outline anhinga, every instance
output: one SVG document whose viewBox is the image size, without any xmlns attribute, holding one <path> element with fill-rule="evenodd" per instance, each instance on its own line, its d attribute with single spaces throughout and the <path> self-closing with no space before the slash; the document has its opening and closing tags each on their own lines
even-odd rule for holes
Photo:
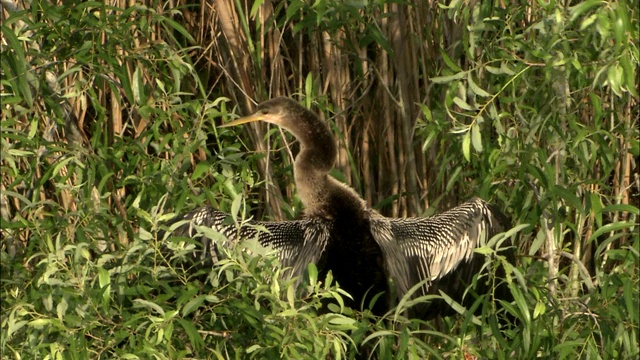
<svg viewBox="0 0 640 360">
<path fill-rule="evenodd" d="M 391 218 L 383 216 L 368 206 L 354 190 L 329 175 L 337 156 L 336 142 L 328 126 L 315 114 L 290 98 L 280 97 L 261 103 L 253 114 L 222 126 L 230 126 L 257 121 L 263 121 L 277 125 L 289 131 L 300 141 L 301 149 L 294 162 L 294 172 L 296 189 L 304 206 L 304 213 L 299 220 L 266 222 L 249 221 L 266 228 L 269 232 L 259 232 L 254 226 L 243 226 L 239 231 L 227 221 L 228 214 L 209 207 L 197 208 L 182 218 L 191 224 L 212 227 L 231 239 L 257 237 L 262 245 L 271 246 L 277 250 L 283 267 L 291 267 L 291 276 L 301 276 L 312 261 L 320 269 L 319 279 L 330 270 L 339 285 L 353 297 L 355 306 L 362 302 L 366 308 L 372 297 L 381 292 L 389 292 L 389 277 L 393 280 L 398 296 L 402 296 L 416 284 L 423 282 L 422 290 L 416 294 L 439 294 L 439 288 L 456 300 L 460 300 L 473 275 L 479 272 L 485 261 L 484 256 L 474 253 L 474 249 L 484 244 L 497 233 L 504 231 L 505 223 L 503 216 L 485 201 L 475 198 L 443 213 L 429 218 Z M 427 318 L 450 313 L 449 305 L 437 301 L 422 304 L 411 309 L 411 315 Z M 388 297 L 381 296 L 371 310 L 380 315 L 388 309 Z M 193 226 L 184 226 L 176 232 L 193 237 L 195 233 Z M 215 246 L 204 238 L 208 252 L 215 256 Z M 486 286 L 476 292 L 487 291 Z"/>
</svg>

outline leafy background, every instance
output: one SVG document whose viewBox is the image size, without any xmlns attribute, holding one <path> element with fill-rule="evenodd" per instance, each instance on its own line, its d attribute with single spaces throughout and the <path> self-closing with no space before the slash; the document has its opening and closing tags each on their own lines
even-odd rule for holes
<svg viewBox="0 0 640 360">
<path fill-rule="evenodd" d="M 326 1 L 102 2 L 72 0 L 64 2 L 3 3 L 2 42 L 2 182 L 0 186 L 2 291 L 2 358 L 354 358 L 359 355 L 374 358 L 637 358 L 639 353 L 638 198 L 640 190 L 638 171 L 638 1 L 480 1 L 460 2 Z M 498 204 L 517 226 L 511 234 L 518 249 L 518 263 L 506 277 L 515 300 L 502 306 L 517 323 L 505 327 L 488 294 L 475 302 L 482 315 L 464 314 L 429 323 L 403 318 L 398 311 L 377 319 L 366 310 L 332 307 L 331 312 L 317 315 L 323 299 L 346 296 L 329 280 L 311 278 L 305 296 L 296 296 L 293 284 L 280 281 L 274 255 L 247 244 L 258 257 L 236 248 L 211 270 L 193 270 L 184 260 L 194 243 L 157 238 L 160 226 L 175 215 L 205 203 L 242 217 L 281 219 L 294 217 L 300 210 L 290 168 L 298 146 L 289 135 L 262 123 L 239 129 L 216 129 L 216 125 L 252 111 L 256 102 L 280 95 L 292 96 L 325 116 L 339 140 L 339 162 L 333 175 L 354 187 L 370 204 L 388 216 L 421 216 L 444 210 L 476 195 Z"/>
</svg>

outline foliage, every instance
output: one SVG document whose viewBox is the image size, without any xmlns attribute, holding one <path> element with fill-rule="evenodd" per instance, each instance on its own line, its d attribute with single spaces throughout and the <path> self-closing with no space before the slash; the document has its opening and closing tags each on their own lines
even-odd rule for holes
<svg viewBox="0 0 640 360">
<path fill-rule="evenodd" d="M 565 5 L 555 2 L 460 2 L 356 2 L 295 0 L 286 4 L 219 2 L 213 14 L 209 3 L 170 8 L 160 2 L 119 3 L 35 1 L 28 9 L 8 8 L 2 26 L 2 176 L 0 201 L 2 219 L 1 356 L 5 358 L 381 358 L 633 358 L 640 354 L 638 196 L 638 1 L 586 1 Z M 359 189 L 365 198 L 388 215 L 431 213 L 475 194 L 493 201 L 508 212 L 516 226 L 510 234 L 521 255 L 515 266 L 488 256 L 507 270 L 505 280 L 515 300 L 494 305 L 491 293 L 480 296 L 470 311 L 453 304 L 462 314 L 431 323 L 402 317 L 404 302 L 381 319 L 366 310 L 340 307 L 343 291 L 329 279 L 317 279 L 313 265 L 302 287 L 281 279 L 275 256 L 249 241 L 226 251 L 225 259 L 212 266 L 193 265 L 193 240 L 157 237 L 162 225 L 176 214 L 205 203 L 237 215 L 293 216 L 300 210 L 291 184 L 289 139 L 274 129 L 252 128 L 241 143 L 235 130 L 218 130 L 214 125 L 250 111 L 251 101 L 281 94 L 295 94 L 325 115 L 340 138 L 342 150 L 335 175 Z"/>
</svg>

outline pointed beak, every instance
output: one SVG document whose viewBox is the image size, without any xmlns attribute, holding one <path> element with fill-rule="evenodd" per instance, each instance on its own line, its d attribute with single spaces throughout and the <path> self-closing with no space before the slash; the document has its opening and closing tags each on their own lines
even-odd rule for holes
<svg viewBox="0 0 640 360">
<path fill-rule="evenodd" d="M 265 121 L 266 119 L 264 115 L 262 114 L 253 114 L 248 116 L 240 118 L 231 122 L 218 126 L 219 128 L 228 127 L 234 126 L 247 123 L 259 121 Z"/>
</svg>

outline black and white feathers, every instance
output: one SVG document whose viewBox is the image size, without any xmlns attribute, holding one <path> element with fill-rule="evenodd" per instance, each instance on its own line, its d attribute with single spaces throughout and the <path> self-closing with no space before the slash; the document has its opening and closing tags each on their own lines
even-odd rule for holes
<svg viewBox="0 0 640 360">
<path fill-rule="evenodd" d="M 277 98 L 260 104 L 254 114 L 226 125 L 235 125 L 255 121 L 264 121 L 281 126 L 294 134 L 301 143 L 301 149 L 294 163 L 295 186 L 306 210 L 299 220 L 271 222 L 249 221 L 238 230 L 234 223 L 227 220 L 227 214 L 208 207 L 193 210 L 182 218 L 189 221 L 176 231 L 181 235 L 192 236 L 196 234 L 192 225 L 205 226 L 214 229 L 233 242 L 256 237 L 261 244 L 276 249 L 283 266 L 289 268 L 289 276 L 302 276 L 309 263 L 317 263 L 320 277 L 331 271 L 337 283 L 353 297 L 351 305 L 368 307 L 370 300 L 380 292 L 390 293 L 389 284 L 394 284 L 397 296 L 401 297 L 417 284 L 423 284 L 414 295 L 437 294 L 442 290 L 459 302 L 473 276 L 483 268 L 485 257 L 475 252 L 476 248 L 486 245 L 489 239 L 509 227 L 500 212 L 482 199 L 475 198 L 438 215 L 427 218 L 391 218 L 383 216 L 368 206 L 354 190 L 328 175 L 335 162 L 337 146 L 328 126 L 314 114 L 289 98 Z M 448 314 L 451 310 L 440 301 L 414 307 L 411 315 L 425 318 Z M 375 313 L 382 314 L 389 309 L 389 297 L 381 297 L 373 307 Z M 215 258 L 215 246 L 203 236 L 204 254 Z M 482 293 L 489 289 L 481 285 L 475 292 Z M 506 254 L 510 260 L 514 256 L 509 249 Z"/>
</svg>

